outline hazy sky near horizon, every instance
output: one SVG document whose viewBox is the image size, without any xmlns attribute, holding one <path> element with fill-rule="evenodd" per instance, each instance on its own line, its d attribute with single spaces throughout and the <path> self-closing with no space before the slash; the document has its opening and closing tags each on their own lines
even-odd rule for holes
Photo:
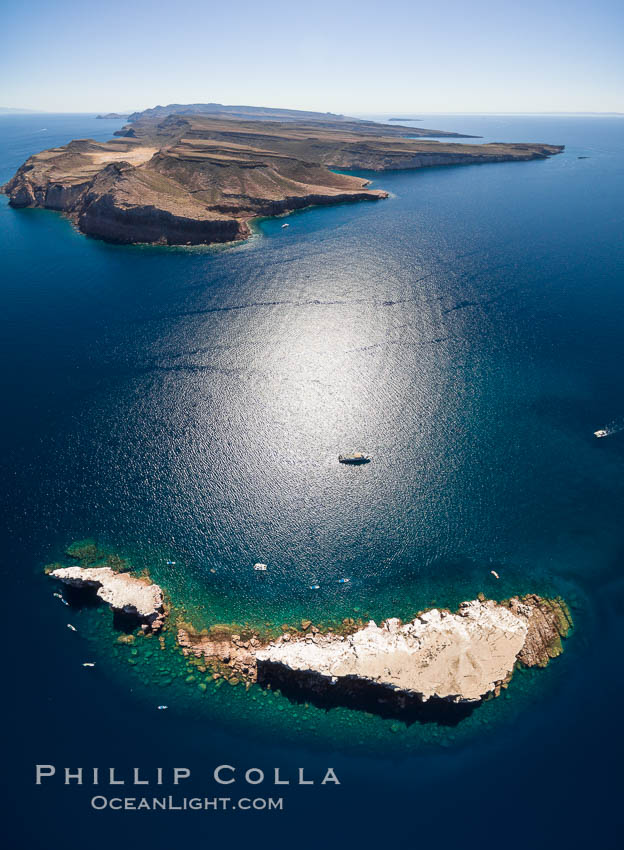
<svg viewBox="0 0 624 850">
<path fill-rule="evenodd" d="M 523 0 L 446 0 L 442 3 L 403 0 L 384 2 L 365 0 L 317 0 L 313 3 L 240 0 L 236 3 L 190 0 L 179 4 L 157 0 L 31 0 L 27 3 L 0 0 L 3 40 L 0 62 L 0 106 L 58 111 L 131 111 L 159 104 L 202 102 L 277 106 L 340 112 L 424 113 L 429 112 L 624 111 L 624 4 L 619 0 Z"/>
</svg>

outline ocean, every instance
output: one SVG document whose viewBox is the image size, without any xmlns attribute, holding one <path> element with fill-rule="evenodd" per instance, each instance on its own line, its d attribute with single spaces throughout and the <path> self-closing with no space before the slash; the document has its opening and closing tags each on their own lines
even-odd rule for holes
<svg viewBox="0 0 624 850">
<path fill-rule="evenodd" d="M 621 783 L 624 439 L 624 213 L 624 120 L 618 117 L 423 115 L 417 125 L 481 135 L 483 140 L 564 143 L 565 153 L 544 161 L 364 174 L 391 195 L 383 202 L 305 210 L 282 220 L 261 220 L 248 243 L 215 249 L 111 245 L 82 236 L 59 213 L 12 209 L 0 198 L 3 525 L 2 536 L 5 636 L 4 757 L 5 845 L 13 850 L 138 844 L 273 848 L 288 841 L 299 848 L 433 843 L 443 848 L 497 841 L 508 847 L 618 847 L 622 828 Z M 500 600 L 525 591 L 564 597 L 576 622 L 563 654 L 544 670 L 517 672 L 508 691 L 455 722 L 404 722 L 346 709 L 322 710 L 255 687 L 199 687 L 172 647 L 118 644 L 108 609 L 63 607 L 42 570 L 74 541 L 88 538 L 145 568 L 166 588 L 178 614 L 196 624 L 338 622 L 344 617 L 407 617 L 431 605 L 453 607 L 480 592 Z M 30 154 L 77 138 L 107 139 L 124 122 L 96 120 L 92 115 L 0 115 L 0 182 L 6 181 Z M 283 798 L 283 810 L 95 811 L 93 795 Z M 35 764 L 119 770 L 119 775 L 165 767 L 163 785 L 117 787 L 35 782 Z M 356 449 L 374 456 L 365 468 L 340 467 L 336 455 Z M 239 782 L 221 787 L 211 779 L 215 766 L 234 766 Z M 248 786 L 242 776 L 252 766 L 265 770 L 266 782 Z M 175 787 L 170 774 L 175 765 L 190 768 L 192 777 Z M 341 783 L 319 784 L 330 765 Z M 273 786 L 274 767 L 292 784 Z M 315 785 L 297 785 L 299 767 Z M 269 564 L 266 574 L 251 569 L 257 560 Z M 592 437 L 603 426 L 612 432 L 606 440 Z"/>
</svg>

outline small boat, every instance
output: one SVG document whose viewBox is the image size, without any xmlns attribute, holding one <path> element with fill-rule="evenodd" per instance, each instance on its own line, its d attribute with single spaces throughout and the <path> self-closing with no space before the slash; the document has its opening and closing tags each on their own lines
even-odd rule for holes
<svg viewBox="0 0 624 850">
<path fill-rule="evenodd" d="M 355 465 L 360 464 L 365 464 L 371 462 L 371 457 L 360 452 L 355 452 L 348 455 L 339 455 L 338 458 L 339 462 L 343 464 L 351 464 Z"/>
<path fill-rule="evenodd" d="M 86 662 L 81 665 L 84 667 L 90 668 L 95 667 L 95 663 L 91 662 Z"/>
<path fill-rule="evenodd" d="M 254 564 L 253 569 L 257 571 L 266 571 L 267 569 L 267 565 L 262 563 L 258 563 Z"/>
<path fill-rule="evenodd" d="M 166 563 L 166 565 L 176 565 L 176 562 L 172 560 L 167 560 Z"/>
<path fill-rule="evenodd" d="M 594 436 L 598 438 L 602 438 L 608 436 L 608 431 L 604 429 L 600 429 L 594 432 Z"/>
<path fill-rule="evenodd" d="M 340 578 L 338 581 L 338 583 L 342 584 L 349 583 L 351 579 L 347 578 Z"/>
<path fill-rule="evenodd" d="M 500 577 L 498 573 L 494 570 L 490 570 L 492 576 L 493 575 L 496 579 L 500 579 Z"/>
<path fill-rule="evenodd" d="M 289 224 L 287 223 L 285 223 L 281 225 L 282 229 L 290 227 L 289 226 Z"/>
<path fill-rule="evenodd" d="M 69 623 L 67 624 L 67 628 L 74 632 L 78 632 L 77 631 L 76 627 Z"/>
<path fill-rule="evenodd" d="M 310 589 L 315 590 L 320 589 L 320 585 L 316 584 L 312 584 L 314 585 L 310 585 Z"/>
<path fill-rule="evenodd" d="M 52 595 L 56 598 L 60 599 L 64 605 L 69 606 L 69 604 L 62 594 L 56 592 Z"/>
<path fill-rule="evenodd" d="M 158 705 L 157 708 L 159 710 L 164 710 L 168 709 L 168 706 L 166 705 Z"/>
</svg>

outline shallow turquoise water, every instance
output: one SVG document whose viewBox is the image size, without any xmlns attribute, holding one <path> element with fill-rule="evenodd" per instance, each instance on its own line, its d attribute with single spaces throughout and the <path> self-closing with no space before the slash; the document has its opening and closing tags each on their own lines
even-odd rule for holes
<svg viewBox="0 0 624 850">
<path fill-rule="evenodd" d="M 32 761 L 151 763 L 155 739 L 162 763 L 319 764 L 336 758 L 346 780 L 333 797 L 319 789 L 295 795 L 271 833 L 282 839 L 309 805 L 349 818 L 354 841 L 383 832 L 383 826 L 352 821 L 363 801 L 392 815 L 399 835 L 438 840 L 450 798 L 456 820 L 467 825 L 486 799 L 491 828 L 506 830 L 523 793 L 548 802 L 534 816 L 546 847 L 552 834 L 574 847 L 586 839 L 583 825 L 550 820 L 553 807 L 583 807 L 604 847 L 615 846 L 614 778 L 607 769 L 619 732 L 617 685 L 609 675 L 622 647 L 615 619 L 621 606 L 622 438 L 595 441 L 591 431 L 622 417 L 622 122 L 617 119 L 545 118 L 452 118 L 439 125 L 496 139 L 565 143 L 566 153 L 549 161 L 368 175 L 392 194 L 387 202 L 304 211 L 283 222 L 264 220 L 250 243 L 223 251 L 118 247 L 84 238 L 56 213 L 0 208 L 4 276 L 1 294 L 6 501 L 5 582 L 13 598 L 28 597 L 28 608 L 10 611 L 20 632 L 37 612 L 8 662 L 17 695 L 17 729 L 28 719 L 28 736 L 8 747 L 18 780 L 15 806 L 22 815 L 35 799 L 25 789 Z M 411 613 L 432 603 L 453 606 L 481 591 L 499 598 L 525 591 L 562 594 L 572 605 L 577 628 L 564 656 L 543 672 L 518 675 L 504 698 L 481 707 L 458 727 L 406 726 L 344 710 L 325 713 L 236 688 L 201 691 L 171 670 L 147 644 L 111 657 L 110 619 L 102 610 L 73 613 L 79 636 L 66 630 L 67 615 L 38 571 L 73 539 L 89 535 L 133 557 L 198 618 L 271 621 Z M 82 135 L 106 138 L 116 125 L 86 117 L 1 118 L 0 179 L 7 179 L 28 153 Z M 375 456 L 360 470 L 337 466 L 336 454 L 355 447 Z M 222 836 L 226 821 L 207 827 L 185 821 L 191 840 Z M 58 831 L 62 790 L 37 802 Z M 101 815 L 95 845 L 108 843 L 115 816 Z M 72 814 L 80 830 L 94 827 L 87 807 Z M 501 764 L 515 768 L 505 787 L 495 780 Z M 80 666 L 88 654 L 99 665 L 89 680 Z M 27 847 L 39 847 L 43 834 L 35 823 Z M 263 576 L 250 569 L 258 559 L 271 565 Z M 411 823 L 414 796 L 419 826 Z M 246 841 L 252 827 L 237 826 Z M 153 710 L 164 699 L 170 712 Z"/>
</svg>

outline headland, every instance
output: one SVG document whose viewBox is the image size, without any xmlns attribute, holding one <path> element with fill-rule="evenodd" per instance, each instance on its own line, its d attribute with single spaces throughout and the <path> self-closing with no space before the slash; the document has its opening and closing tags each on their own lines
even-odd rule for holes
<svg viewBox="0 0 624 850">
<path fill-rule="evenodd" d="M 309 206 L 384 199 L 388 192 L 370 187 L 367 179 L 340 171 L 408 169 L 544 159 L 561 152 L 562 146 L 543 144 L 464 144 L 447 141 L 422 140 L 421 136 L 456 136 L 449 133 L 421 128 L 402 128 L 335 115 L 244 107 L 221 107 L 217 104 L 181 106 L 176 104 L 130 115 L 128 124 L 108 143 L 82 139 L 32 155 L 2 189 L 13 208 L 38 207 L 64 212 L 84 234 L 114 242 L 186 245 L 233 242 L 250 236 L 250 222 L 256 217 L 281 215 Z"/>
</svg>

